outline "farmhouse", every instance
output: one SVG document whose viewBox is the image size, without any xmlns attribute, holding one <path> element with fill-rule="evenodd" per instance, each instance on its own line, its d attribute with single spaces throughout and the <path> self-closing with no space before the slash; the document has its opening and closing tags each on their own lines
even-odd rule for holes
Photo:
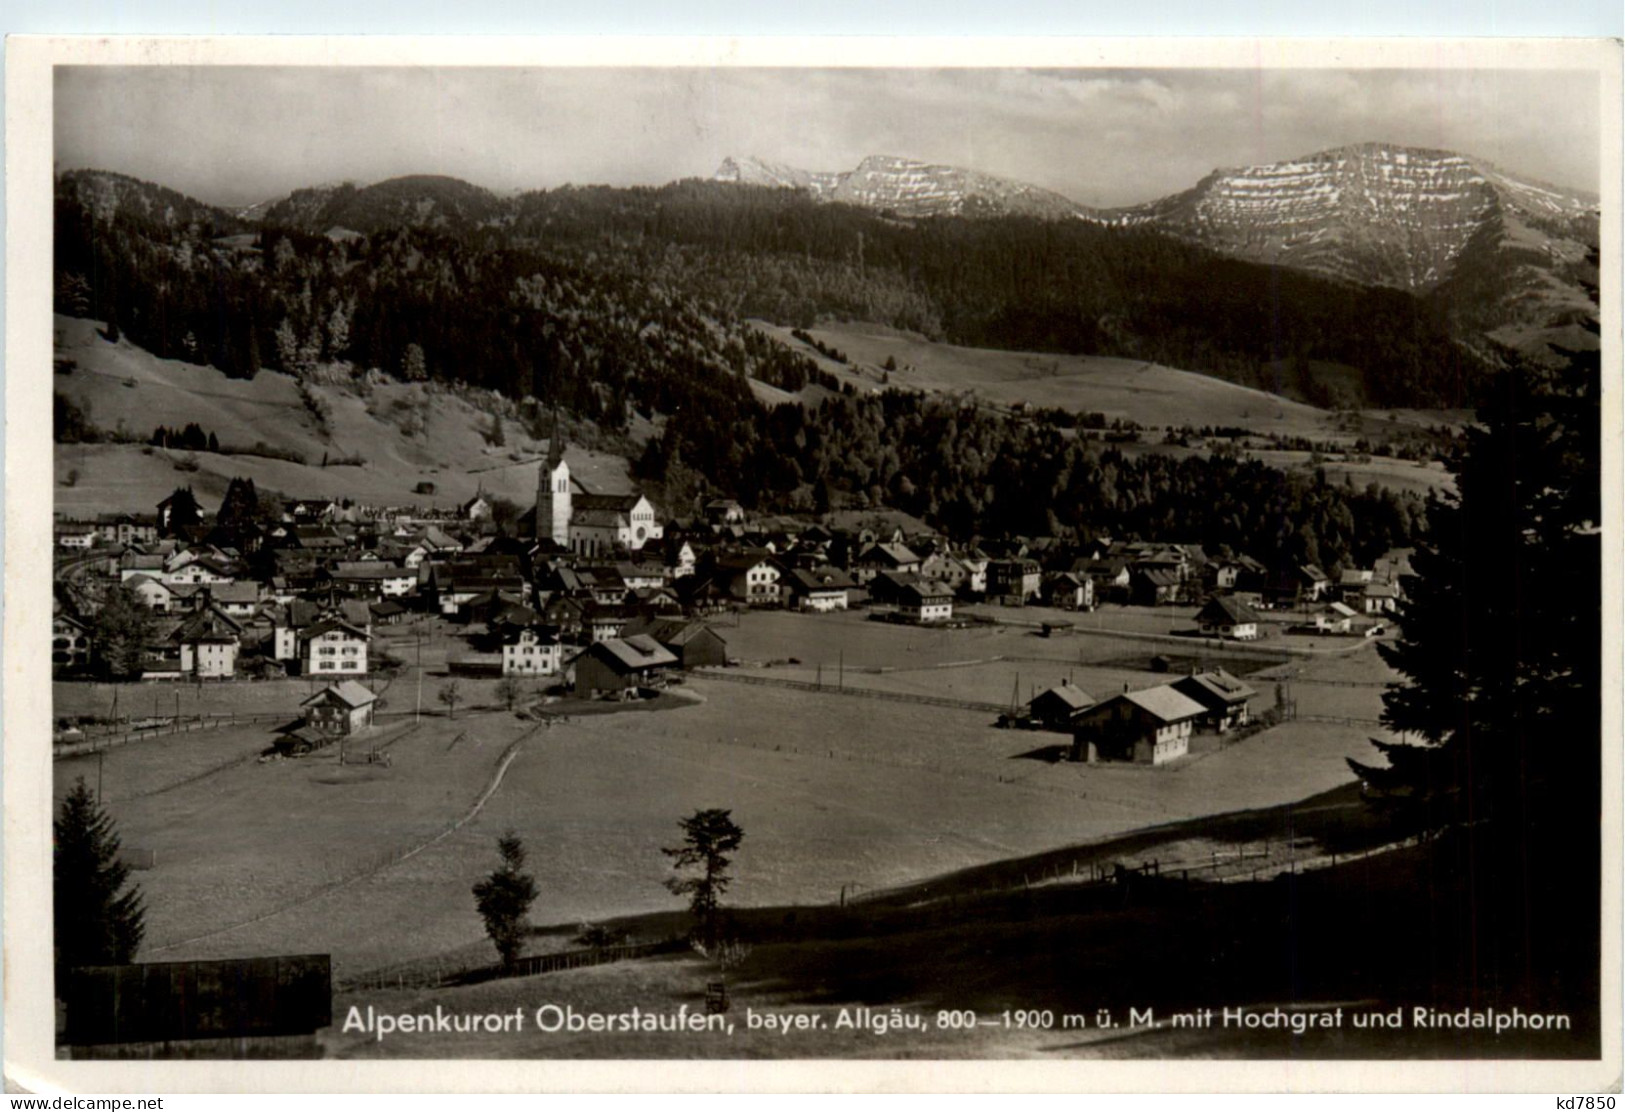
<svg viewBox="0 0 1625 1112">
<path fill-rule="evenodd" d="M 326 619 L 308 627 L 298 633 L 298 656 L 301 674 L 310 675 L 335 674 L 365 674 L 368 670 L 368 643 L 371 637 L 365 630 L 338 619 Z"/>
<path fill-rule="evenodd" d="M 919 573 L 921 566 L 921 558 L 901 543 L 875 543 L 864 550 L 853 565 L 853 576 L 860 585 L 866 584 L 882 572 L 907 573 Z"/>
<path fill-rule="evenodd" d="M 1241 640 L 1257 639 L 1259 635 L 1259 616 L 1243 603 L 1227 596 L 1215 596 L 1195 615 L 1199 630 L 1204 635 Z"/>
<path fill-rule="evenodd" d="M 931 580 L 920 580 L 906 585 L 898 604 L 898 614 L 909 621 L 918 624 L 936 624 L 951 620 L 953 611 L 953 593 L 944 583 Z"/>
<path fill-rule="evenodd" d="M 1094 582 L 1088 575 L 1069 572 L 1057 572 L 1046 576 L 1043 586 L 1044 599 L 1050 606 L 1073 610 L 1090 610 L 1094 608 Z"/>
<path fill-rule="evenodd" d="M 1077 714 L 1095 703 L 1095 699 L 1087 692 L 1067 680 L 1037 695 L 1029 704 L 1029 717 L 1043 729 L 1067 732 L 1071 730 L 1073 721 Z"/>
<path fill-rule="evenodd" d="M 1174 682 L 1171 687 L 1203 706 L 1205 713 L 1197 723 L 1198 727 L 1224 733 L 1237 726 L 1245 725 L 1249 718 L 1248 701 L 1258 693 L 1246 683 L 1223 669 L 1191 674 Z"/>
<path fill-rule="evenodd" d="M 1136 565 L 1130 573 L 1130 597 L 1134 604 L 1148 606 L 1171 604 L 1178 601 L 1182 580 L 1178 571 L 1170 567 L 1146 565 Z"/>
<path fill-rule="evenodd" d="M 305 727 L 327 736 L 345 736 L 372 725 L 376 696 L 355 680 L 346 680 L 328 686 L 303 701 Z"/>
<path fill-rule="evenodd" d="M 779 569 L 767 553 L 759 551 L 725 555 L 715 561 L 713 574 L 716 580 L 732 598 L 742 600 L 752 606 L 774 605 L 780 600 L 778 584 L 780 577 Z"/>
<path fill-rule="evenodd" d="M 1313 627 L 1316 632 L 1336 634 L 1349 634 L 1352 630 L 1352 622 L 1356 612 L 1352 608 L 1340 602 L 1332 602 L 1322 611 L 1313 616 Z"/>
<path fill-rule="evenodd" d="M 642 635 L 650 637 L 675 656 L 680 667 L 685 670 L 726 664 L 726 645 L 724 639 L 706 623 L 684 618 L 654 618 L 628 624 L 623 631 L 627 639 Z"/>
<path fill-rule="evenodd" d="M 1193 725 L 1207 712 L 1202 705 L 1168 684 L 1115 696 L 1083 711 L 1074 720 L 1071 760 L 1093 763 L 1118 761 L 1157 765 L 1187 754 Z"/>
<path fill-rule="evenodd" d="M 787 608 L 810 612 L 822 613 L 848 609 L 849 591 L 857 585 L 845 571 L 826 565 L 812 570 L 795 569 L 786 574 L 781 583 L 784 604 Z"/>
<path fill-rule="evenodd" d="M 677 657 L 648 635 L 637 635 L 630 638 L 595 642 L 576 658 L 574 691 L 579 696 L 592 696 L 599 692 L 619 691 L 655 683 L 662 674 L 678 665 Z"/>
</svg>

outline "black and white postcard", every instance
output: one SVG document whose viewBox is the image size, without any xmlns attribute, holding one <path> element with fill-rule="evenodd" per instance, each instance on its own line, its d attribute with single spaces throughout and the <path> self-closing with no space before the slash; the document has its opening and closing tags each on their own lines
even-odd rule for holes
<svg viewBox="0 0 1625 1112">
<path fill-rule="evenodd" d="M 1619 1031 L 1619 44 L 1615 42 L 119 40 L 21 39 L 9 43 L 5 843 L 8 1081 L 25 1088 L 310 1089 L 1231 1089 L 1596 1090 L 1618 1081 Z"/>
</svg>

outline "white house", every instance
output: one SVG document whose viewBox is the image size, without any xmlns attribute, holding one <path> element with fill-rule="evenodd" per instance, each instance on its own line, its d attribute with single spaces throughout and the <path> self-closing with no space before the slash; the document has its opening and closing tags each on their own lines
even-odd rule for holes
<svg viewBox="0 0 1625 1112">
<path fill-rule="evenodd" d="M 369 634 L 360 628 L 335 619 L 317 622 L 298 633 L 300 672 L 306 675 L 341 674 L 354 675 L 367 674 Z"/>
<path fill-rule="evenodd" d="M 1241 640 L 1252 640 L 1259 636 L 1259 617 L 1250 607 L 1230 597 L 1216 595 L 1195 616 L 1201 634 Z"/>
<path fill-rule="evenodd" d="M 527 628 L 519 631 L 503 648 L 502 675 L 507 676 L 547 676 L 556 675 L 560 672 L 562 663 L 562 645 L 556 635 L 545 635 L 533 628 Z"/>
</svg>

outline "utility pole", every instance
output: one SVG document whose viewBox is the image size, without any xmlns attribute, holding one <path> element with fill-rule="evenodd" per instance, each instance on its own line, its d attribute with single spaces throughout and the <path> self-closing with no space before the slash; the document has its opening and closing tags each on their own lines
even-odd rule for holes
<svg viewBox="0 0 1625 1112">
<path fill-rule="evenodd" d="M 416 640 L 417 662 L 416 706 L 414 724 L 421 722 L 422 676 L 421 647 L 421 628 L 415 631 Z"/>
</svg>

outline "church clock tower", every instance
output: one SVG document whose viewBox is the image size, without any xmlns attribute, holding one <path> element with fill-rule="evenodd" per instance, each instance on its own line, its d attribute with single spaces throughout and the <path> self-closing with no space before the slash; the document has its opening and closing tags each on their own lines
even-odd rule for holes
<svg viewBox="0 0 1625 1112">
<path fill-rule="evenodd" d="M 555 420 L 548 454 L 539 471 L 535 517 L 536 539 L 550 539 L 564 547 L 569 547 L 569 527 L 572 510 L 571 480 L 568 465 L 564 459 L 562 438 Z"/>
</svg>

